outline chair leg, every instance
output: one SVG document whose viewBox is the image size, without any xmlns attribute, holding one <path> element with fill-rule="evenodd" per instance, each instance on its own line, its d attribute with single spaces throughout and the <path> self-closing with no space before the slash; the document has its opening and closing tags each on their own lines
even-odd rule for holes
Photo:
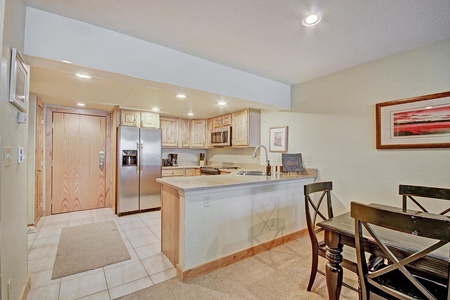
<svg viewBox="0 0 450 300">
<path fill-rule="evenodd" d="M 313 247 L 312 252 L 312 259 L 311 270 L 310 279 L 308 284 L 307 291 L 310 291 L 315 280 L 316 274 L 317 274 L 318 260 L 318 251 L 316 247 Z"/>
</svg>

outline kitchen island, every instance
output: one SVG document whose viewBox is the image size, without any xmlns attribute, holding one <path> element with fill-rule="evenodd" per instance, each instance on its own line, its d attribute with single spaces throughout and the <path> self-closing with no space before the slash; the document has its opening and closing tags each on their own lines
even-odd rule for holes
<svg viewBox="0 0 450 300">
<path fill-rule="evenodd" d="M 176 267 L 179 278 L 184 281 L 225 266 L 295 239 L 305 233 L 306 224 L 304 214 L 303 185 L 314 182 L 317 176 L 317 169 L 307 169 L 301 173 L 277 173 L 270 176 L 261 176 L 237 175 L 238 169 L 226 175 L 186 177 L 169 177 L 156 180 L 161 184 L 162 212 L 161 243 L 162 251 Z"/>
</svg>

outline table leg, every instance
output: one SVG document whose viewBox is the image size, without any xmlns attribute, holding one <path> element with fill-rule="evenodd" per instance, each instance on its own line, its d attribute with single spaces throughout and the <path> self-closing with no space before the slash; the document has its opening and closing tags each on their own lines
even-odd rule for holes
<svg viewBox="0 0 450 300">
<path fill-rule="evenodd" d="M 329 299 L 332 300 L 339 300 L 342 285 L 343 275 L 343 270 L 340 264 L 342 261 L 342 254 L 341 256 L 343 246 L 340 242 L 340 235 L 334 232 L 327 232 L 325 229 L 325 240 L 327 247 L 326 256 L 328 260 L 326 267 L 326 282 L 328 291 Z"/>
</svg>

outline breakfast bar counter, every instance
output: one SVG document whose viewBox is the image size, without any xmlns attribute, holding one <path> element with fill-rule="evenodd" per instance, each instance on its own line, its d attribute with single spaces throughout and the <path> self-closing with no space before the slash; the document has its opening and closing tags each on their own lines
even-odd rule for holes
<svg viewBox="0 0 450 300">
<path fill-rule="evenodd" d="M 233 170 L 230 174 L 224 175 L 184 177 L 168 177 L 157 179 L 161 186 L 162 209 L 161 246 L 163 252 L 175 266 L 179 278 L 184 281 L 225 266 L 295 239 L 305 233 L 306 224 L 304 214 L 303 186 L 316 181 L 317 169 L 307 169 L 300 173 L 277 173 L 270 176 L 246 175 L 236 175 L 241 170 Z"/>
</svg>

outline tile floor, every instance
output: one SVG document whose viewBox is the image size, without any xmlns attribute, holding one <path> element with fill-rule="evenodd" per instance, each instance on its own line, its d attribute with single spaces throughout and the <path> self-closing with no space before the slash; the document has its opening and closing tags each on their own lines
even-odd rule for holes
<svg viewBox="0 0 450 300">
<path fill-rule="evenodd" d="M 161 236 L 161 215 L 160 211 L 137 214 L 119 217 L 115 216 L 111 209 L 105 208 L 43 217 L 39 222 L 35 233 L 28 233 L 28 267 L 31 274 L 31 288 L 28 298 L 30 300 L 63 300 L 74 299 L 107 300 L 114 299 L 161 282 L 176 276 L 176 271 L 172 264 L 160 250 L 161 246 L 160 240 Z M 132 258 L 129 260 L 54 280 L 51 280 L 52 269 L 56 254 L 60 235 L 62 228 L 103 221 L 114 220 L 129 251 Z"/>
</svg>

